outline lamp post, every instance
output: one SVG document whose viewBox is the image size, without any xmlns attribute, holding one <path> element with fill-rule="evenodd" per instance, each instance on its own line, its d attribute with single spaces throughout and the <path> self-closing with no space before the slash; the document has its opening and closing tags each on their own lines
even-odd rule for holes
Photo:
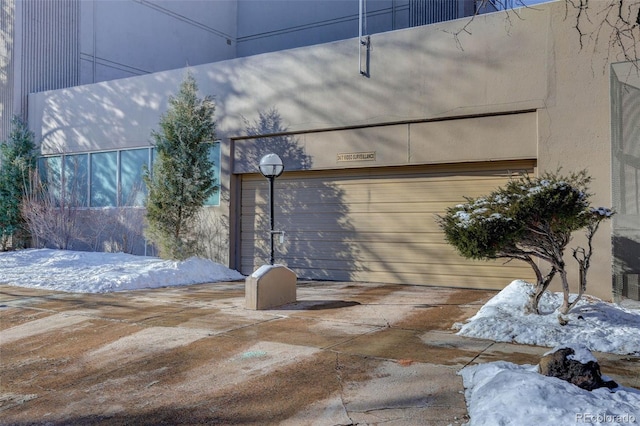
<svg viewBox="0 0 640 426">
<path fill-rule="evenodd" d="M 274 242 L 273 238 L 275 233 L 274 228 L 275 224 L 274 217 L 274 184 L 275 178 L 279 177 L 284 172 L 284 166 L 280 157 L 277 154 L 271 153 L 262 157 L 259 164 L 260 173 L 269 180 L 269 188 L 270 208 L 269 212 L 270 220 L 270 264 L 274 265 Z"/>
</svg>

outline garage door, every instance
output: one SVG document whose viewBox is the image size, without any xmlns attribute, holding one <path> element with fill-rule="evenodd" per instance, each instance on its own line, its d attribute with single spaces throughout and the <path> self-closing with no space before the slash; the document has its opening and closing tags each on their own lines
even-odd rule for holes
<svg viewBox="0 0 640 426">
<path fill-rule="evenodd" d="M 531 268 L 522 262 L 474 261 L 463 259 L 445 241 L 435 219 L 437 214 L 443 214 L 447 207 L 464 201 L 464 196 L 477 197 L 488 193 L 523 171 L 533 172 L 534 162 L 518 161 L 485 164 L 366 169 L 331 171 L 286 172 L 275 182 L 275 229 L 284 232 L 284 241 L 275 238 L 275 262 L 287 265 L 302 279 L 317 279 L 378 282 L 501 289 L 513 279 L 532 279 Z M 268 182 L 261 175 L 244 175 L 242 180 L 240 257 L 242 273 L 249 274 L 269 260 Z"/>
</svg>

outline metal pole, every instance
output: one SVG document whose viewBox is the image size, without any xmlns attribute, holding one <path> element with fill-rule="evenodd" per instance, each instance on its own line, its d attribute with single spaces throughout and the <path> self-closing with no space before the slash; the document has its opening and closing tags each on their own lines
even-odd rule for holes
<svg viewBox="0 0 640 426">
<path fill-rule="evenodd" d="M 363 2 L 365 0 L 359 0 L 359 20 L 358 24 L 359 28 L 358 35 L 358 47 L 359 67 L 359 71 L 361 75 L 362 73 L 362 24 Z"/>
<path fill-rule="evenodd" d="M 274 184 L 275 176 L 271 176 L 269 179 L 270 204 L 270 264 L 274 266 L 274 229 L 275 225 L 274 214 Z"/>
</svg>

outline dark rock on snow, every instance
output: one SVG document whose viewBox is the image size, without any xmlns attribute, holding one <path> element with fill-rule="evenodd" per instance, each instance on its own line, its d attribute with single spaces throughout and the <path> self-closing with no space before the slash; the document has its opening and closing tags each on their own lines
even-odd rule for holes
<svg viewBox="0 0 640 426">
<path fill-rule="evenodd" d="M 612 389 L 618 386 L 616 382 L 603 379 L 600 371 L 600 367 L 598 363 L 595 359 L 586 361 L 574 358 L 576 351 L 570 347 L 564 347 L 544 355 L 541 359 L 539 365 L 539 372 L 545 376 L 556 377 L 571 383 L 579 387 L 590 391 L 597 388 L 605 387 Z"/>
</svg>

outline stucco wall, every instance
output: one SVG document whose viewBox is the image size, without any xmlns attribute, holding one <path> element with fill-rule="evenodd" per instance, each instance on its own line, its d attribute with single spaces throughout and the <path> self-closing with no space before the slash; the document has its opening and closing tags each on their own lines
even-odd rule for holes
<svg viewBox="0 0 640 426">
<path fill-rule="evenodd" d="M 507 21 L 502 13 L 477 16 L 468 27 L 470 33 L 460 36 L 461 47 L 457 45 L 452 34 L 469 22 L 462 20 L 373 35 L 370 56 L 370 78 L 360 76 L 358 68 L 358 43 L 354 39 L 191 67 L 202 93 L 216 96 L 218 128 L 223 140 L 222 178 L 223 192 L 233 201 L 229 138 L 240 138 L 246 135 L 246 122 L 256 120 L 260 111 L 276 109 L 288 131 L 296 133 L 352 127 L 536 110 L 536 125 L 523 127 L 523 137 L 535 139 L 539 170 L 554 170 L 561 165 L 566 172 L 587 168 L 593 179 L 594 204 L 611 206 L 609 69 L 601 53 L 579 49 L 573 23 L 565 18 L 564 3 L 555 2 L 520 11 L 520 17 Z M 185 73 L 183 69 L 30 96 L 30 124 L 42 140 L 44 152 L 63 150 L 79 151 L 148 145 L 150 131 L 157 126 L 159 116 L 166 108 L 168 95 L 175 92 Z M 611 296 L 611 228 L 606 223 L 597 238 L 590 276 L 590 293 L 607 298 Z M 440 154 L 447 161 L 457 153 L 470 154 L 466 140 L 448 137 L 448 144 Z M 495 151 L 507 150 L 522 140 L 504 134 L 495 140 Z M 227 213 L 230 203 L 221 205 L 221 212 Z"/>
<path fill-rule="evenodd" d="M 284 145 L 282 136 L 261 139 L 257 142 L 255 138 L 237 139 L 234 144 L 233 173 L 256 173 L 261 156 L 280 145 L 295 146 L 298 156 L 284 155 L 286 171 L 393 166 L 510 160 L 517 159 L 535 159 L 537 155 L 537 115 L 535 111 L 495 115 L 375 126 L 369 126 L 289 135 Z M 373 156 L 364 163 L 360 161 L 343 161 L 338 158 L 338 153 L 370 152 Z M 518 143 L 505 143 L 509 141 L 518 141 Z"/>
<path fill-rule="evenodd" d="M 359 75 L 357 41 L 349 40 L 196 66 L 188 68 L 198 79 L 201 93 L 214 94 L 218 105 L 217 114 L 219 130 L 229 137 L 242 137 L 245 125 L 243 118 L 254 120 L 260 111 L 276 108 L 291 132 L 412 120 L 440 118 L 543 108 L 548 91 L 547 32 L 539 29 L 549 26 L 549 8 L 530 12 L 506 34 L 503 17 L 500 13 L 475 17 L 474 36 L 463 39 L 464 50 L 457 47 L 450 32 L 464 24 L 464 20 L 373 35 L 369 79 Z M 143 76 L 32 95 L 31 104 L 33 129 L 42 137 L 44 150 L 60 147 L 70 150 L 104 149 L 115 146 L 138 146 L 148 142 L 150 130 L 157 125 L 158 117 L 166 108 L 168 95 L 175 92 L 186 71 L 181 69 Z"/>
<path fill-rule="evenodd" d="M 592 203 L 598 206 L 612 206 L 611 185 L 611 172 L 610 71 L 608 61 L 616 59 L 616 51 L 609 51 L 607 37 L 601 39 L 599 45 L 588 43 L 580 51 L 577 31 L 572 26 L 572 17 L 565 17 L 563 3 L 553 3 L 548 6 L 552 11 L 548 28 L 547 51 L 547 70 L 548 92 L 545 98 L 545 108 L 539 112 L 539 135 L 538 164 L 539 170 L 555 170 L 560 166 L 565 173 L 586 168 L 593 179 L 590 189 L 593 194 Z M 589 274 L 589 292 L 603 298 L 611 298 L 612 280 L 611 276 L 612 262 L 611 231 L 611 221 L 604 223 L 594 240 L 595 252 Z M 581 234 L 577 233 L 570 246 L 586 243 Z M 566 250 L 567 263 L 574 264 L 570 250 Z M 577 273 L 572 269 L 574 280 Z"/>
</svg>

